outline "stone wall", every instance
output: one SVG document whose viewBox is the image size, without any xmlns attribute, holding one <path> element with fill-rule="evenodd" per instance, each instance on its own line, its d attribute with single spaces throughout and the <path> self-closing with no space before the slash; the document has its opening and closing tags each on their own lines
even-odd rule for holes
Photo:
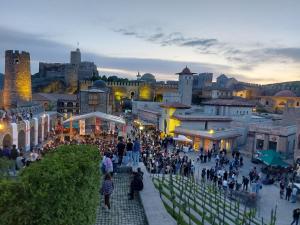
<svg viewBox="0 0 300 225">
<path fill-rule="evenodd" d="M 3 104 L 5 109 L 14 108 L 32 100 L 31 82 L 30 63 L 30 56 L 28 52 L 22 52 L 9 50 L 5 52 L 5 76 L 4 81 L 3 100 L 4 98 Z"/>
</svg>

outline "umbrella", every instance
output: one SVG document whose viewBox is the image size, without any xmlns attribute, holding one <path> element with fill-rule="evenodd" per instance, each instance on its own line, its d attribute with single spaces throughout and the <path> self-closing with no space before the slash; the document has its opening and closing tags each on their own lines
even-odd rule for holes
<svg viewBox="0 0 300 225">
<path fill-rule="evenodd" d="M 279 153 L 275 151 L 271 150 L 264 150 L 259 152 L 260 154 L 259 159 L 265 164 L 269 166 L 277 167 L 281 167 L 285 168 L 289 166 L 290 165 L 283 161 Z"/>
<path fill-rule="evenodd" d="M 178 137 L 174 137 L 173 140 L 185 142 L 192 142 L 192 140 L 183 135 L 178 135 Z"/>
</svg>

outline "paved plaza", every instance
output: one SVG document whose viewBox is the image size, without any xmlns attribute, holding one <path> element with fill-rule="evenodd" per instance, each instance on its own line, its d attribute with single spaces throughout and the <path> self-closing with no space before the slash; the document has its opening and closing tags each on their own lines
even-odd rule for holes
<svg viewBox="0 0 300 225">
<path fill-rule="evenodd" d="M 116 173 L 113 178 L 114 185 L 115 189 L 111 197 L 111 209 L 109 212 L 105 211 L 102 207 L 103 203 L 103 196 L 100 196 L 100 205 L 97 211 L 97 216 L 96 225 L 146 225 L 147 223 L 145 213 L 142 205 L 139 198 L 135 196 L 134 200 L 128 200 L 129 187 L 130 179 L 130 174 L 125 172 L 120 173 Z"/>
<path fill-rule="evenodd" d="M 291 223 L 292 219 L 292 213 L 295 208 L 300 207 L 299 201 L 296 203 L 292 203 L 280 198 L 279 191 L 279 184 L 273 185 L 263 185 L 263 186 L 259 193 L 259 197 L 257 206 L 257 215 L 264 218 L 264 221 L 270 221 L 271 210 L 277 206 L 277 219 L 276 225 L 287 225 Z M 248 176 L 250 170 L 251 170 L 255 165 L 260 173 L 261 164 L 253 164 L 249 158 L 244 157 L 244 166 L 240 169 L 239 180 L 240 184 L 242 181 L 242 176 Z M 211 162 L 203 163 L 195 163 L 195 174 L 196 178 L 201 177 L 201 172 L 202 168 L 210 169 L 211 167 L 215 165 L 215 161 L 213 158 Z M 196 153 L 188 153 L 188 156 L 196 161 L 196 157 L 197 157 Z M 228 165 L 227 168 L 228 171 Z"/>
</svg>

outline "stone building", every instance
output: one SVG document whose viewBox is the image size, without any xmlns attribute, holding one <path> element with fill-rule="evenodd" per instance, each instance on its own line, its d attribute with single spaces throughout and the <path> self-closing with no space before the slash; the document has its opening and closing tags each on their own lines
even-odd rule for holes
<svg viewBox="0 0 300 225">
<path fill-rule="evenodd" d="M 76 92 L 78 88 L 78 82 L 84 80 L 89 80 L 93 77 L 98 75 L 97 66 L 93 62 L 89 62 L 81 61 L 81 54 L 78 48 L 74 51 L 71 51 L 70 56 L 70 63 L 49 63 L 39 62 L 39 73 L 33 76 L 33 89 L 35 92 L 56 93 L 68 93 L 72 94 Z"/>
<path fill-rule="evenodd" d="M 92 87 L 89 88 L 84 90 L 81 90 L 79 95 L 80 109 L 80 114 L 84 114 L 97 111 L 109 114 L 112 114 L 114 105 L 113 102 L 114 100 L 112 95 L 111 94 L 110 88 L 108 88 L 105 82 L 101 80 L 97 80 L 99 81 L 94 82 Z"/>
<path fill-rule="evenodd" d="M 18 51 L 7 50 L 5 53 L 5 75 L 4 79 L 3 100 L 3 109 L 15 108 L 23 105 L 31 101 L 32 97 L 31 83 L 30 62 L 30 56 L 28 52 L 21 51 L 21 53 Z"/>
<path fill-rule="evenodd" d="M 293 92 L 289 90 L 283 90 L 278 92 L 273 96 L 259 96 L 259 103 L 267 110 L 271 112 L 282 113 L 286 107 L 298 109 L 300 109 L 300 97 L 296 97 L 298 96 Z"/>
<path fill-rule="evenodd" d="M 185 67 L 182 71 L 182 72 L 177 73 L 179 76 L 179 80 L 178 91 L 181 103 L 188 105 L 191 105 L 192 103 L 192 98 L 193 80 L 193 75 L 196 73 L 192 73 L 189 68 Z"/>
</svg>

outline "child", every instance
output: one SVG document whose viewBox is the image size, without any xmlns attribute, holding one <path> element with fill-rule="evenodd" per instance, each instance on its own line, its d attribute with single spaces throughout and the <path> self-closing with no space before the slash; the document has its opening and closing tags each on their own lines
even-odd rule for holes
<svg viewBox="0 0 300 225">
<path fill-rule="evenodd" d="M 110 209 L 110 195 L 112 194 L 114 187 L 113 180 L 112 182 L 110 173 L 106 173 L 105 178 L 104 176 L 104 180 L 101 190 L 101 194 L 104 195 L 104 208 L 106 209 Z"/>
</svg>

